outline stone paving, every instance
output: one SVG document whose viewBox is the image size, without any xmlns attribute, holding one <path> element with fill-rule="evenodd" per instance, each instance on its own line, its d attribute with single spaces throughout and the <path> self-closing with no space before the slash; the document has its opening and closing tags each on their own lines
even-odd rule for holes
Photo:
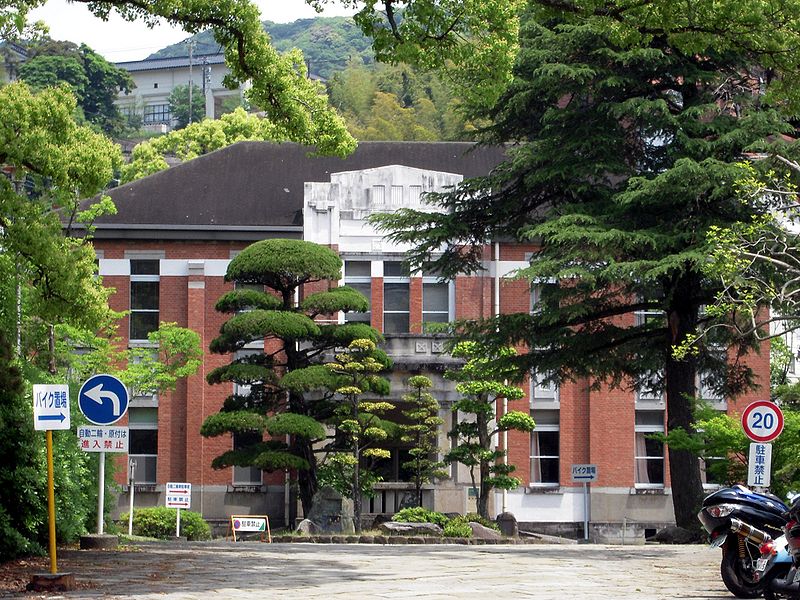
<svg viewBox="0 0 800 600">
<path fill-rule="evenodd" d="M 439 545 L 288 544 L 216 542 L 206 543 L 176 543 L 142 544 L 134 551 L 60 551 L 58 563 L 59 572 L 74 572 L 79 583 L 93 587 L 62 594 L 63 598 L 135 598 L 143 600 L 286 599 L 372 598 L 400 600 L 413 598 L 440 599 L 467 598 L 495 599 L 534 598 L 543 600 L 571 598 L 614 599 L 732 599 L 719 578 L 720 551 L 700 545 L 683 546 L 517 545 L 475 546 Z"/>
</svg>

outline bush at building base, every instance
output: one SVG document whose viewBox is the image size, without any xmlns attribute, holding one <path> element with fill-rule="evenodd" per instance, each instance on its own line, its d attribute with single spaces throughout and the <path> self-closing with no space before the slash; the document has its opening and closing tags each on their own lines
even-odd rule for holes
<svg viewBox="0 0 800 600">
<path fill-rule="evenodd" d="M 164 507 L 152 507 L 148 508 L 134 509 L 133 518 L 133 531 L 134 535 L 164 539 L 169 539 L 175 537 L 176 531 L 176 509 Z M 180 517 L 180 533 L 190 541 L 205 540 L 211 539 L 211 530 L 209 525 L 203 518 L 200 513 L 182 510 Z M 120 522 L 128 522 L 129 513 L 123 513 L 120 517 Z"/>
</svg>

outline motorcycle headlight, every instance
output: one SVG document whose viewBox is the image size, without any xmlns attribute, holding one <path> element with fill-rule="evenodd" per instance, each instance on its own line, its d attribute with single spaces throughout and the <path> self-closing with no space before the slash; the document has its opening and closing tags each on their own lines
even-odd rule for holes
<svg viewBox="0 0 800 600">
<path fill-rule="evenodd" d="M 735 511 L 736 508 L 735 505 L 727 504 L 719 504 L 721 505 L 710 506 L 705 509 L 710 515 L 716 518 L 726 517 Z"/>
</svg>

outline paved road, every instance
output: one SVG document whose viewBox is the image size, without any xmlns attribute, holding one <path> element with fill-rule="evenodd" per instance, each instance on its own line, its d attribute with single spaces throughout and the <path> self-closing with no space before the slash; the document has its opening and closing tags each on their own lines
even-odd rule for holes
<svg viewBox="0 0 800 600">
<path fill-rule="evenodd" d="M 508 600 L 517 598 L 556 599 L 732 599 L 720 581 L 718 568 L 720 552 L 701 545 L 680 546 L 517 545 L 507 546 L 281 544 L 215 542 L 146 544 L 137 551 L 62 551 L 59 556 L 59 572 L 74 572 L 79 582 L 94 586 L 65 594 L 65 598 L 135 598 L 143 600 L 285 599 L 300 600 L 383 598 L 395 600 L 425 598 L 430 600 L 464 598 Z"/>
</svg>

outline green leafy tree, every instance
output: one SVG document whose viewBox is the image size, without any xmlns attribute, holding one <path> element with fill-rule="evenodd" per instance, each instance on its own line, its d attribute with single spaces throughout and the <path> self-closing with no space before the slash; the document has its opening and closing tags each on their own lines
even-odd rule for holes
<svg viewBox="0 0 800 600">
<path fill-rule="evenodd" d="M 410 377 L 407 383 L 410 391 L 401 398 L 408 407 L 401 412 L 408 421 L 397 424 L 401 432 L 401 441 L 410 444 L 411 459 L 401 465 L 412 473 L 415 490 L 416 505 L 422 508 L 422 486 L 438 478 L 448 478 L 445 463 L 436 459 L 439 449 L 437 442 L 438 429 L 445 421 L 438 416 L 440 407 L 435 397 L 428 391 L 433 385 L 428 377 L 419 375 Z"/>
<path fill-rule="evenodd" d="M 463 397 L 453 404 L 452 412 L 464 414 L 465 418 L 455 424 L 450 434 L 456 445 L 445 456 L 445 461 L 461 463 L 469 469 L 472 487 L 476 494 L 478 515 L 489 520 L 488 502 L 491 489 L 512 489 L 520 485 L 520 480 L 512 475 L 516 466 L 501 462 L 508 450 L 492 449 L 492 438 L 499 432 L 511 430 L 531 432 L 536 426 L 529 414 L 517 411 L 509 411 L 497 419 L 497 398 L 520 399 L 524 394 L 520 387 L 504 382 L 512 372 L 501 367 L 502 363 L 499 359 L 517 354 L 513 348 L 495 349 L 470 341 L 456 343 L 451 353 L 453 357 L 465 360 L 465 364 L 459 371 L 446 371 L 446 377 L 457 382 L 456 390 Z"/>
<path fill-rule="evenodd" d="M 734 16 L 743 7 L 727 2 L 709 5 L 704 13 L 677 11 L 667 1 L 644 5 L 579 3 L 565 6 L 533 1 L 524 16 L 514 80 L 488 116 L 494 121 L 488 139 L 519 144 L 490 176 L 465 182 L 458 190 L 438 196 L 439 214 L 401 211 L 381 220 L 392 240 L 414 243 L 411 261 L 424 264 L 444 245 L 446 249 L 434 266 L 447 276 L 478 268 L 480 250 L 486 242 L 512 235 L 539 248 L 521 276 L 560 284 L 543 287 L 542 300 L 533 314 L 504 315 L 465 327 L 465 335 L 487 341 L 494 347 L 523 344 L 530 350 L 507 360 L 522 372 L 558 373 L 561 379 L 587 377 L 597 385 L 633 387 L 654 383 L 667 394 L 668 429 L 692 430 L 691 402 L 698 373 L 706 373 L 719 390 L 730 395 L 754 384 L 751 371 L 739 359 L 758 342 L 752 336 L 738 340 L 729 360 L 716 349 L 728 346 L 727 332 L 718 329 L 698 351 L 678 359 L 672 350 L 720 319 L 701 312 L 701 307 L 713 303 L 721 285 L 703 272 L 711 248 L 706 237 L 711 227 L 747 221 L 757 209 L 740 201 L 735 183 L 743 173 L 738 163 L 743 152 L 793 129 L 780 109 L 794 110 L 799 92 L 792 48 L 799 35 L 787 6 L 783 25 L 776 26 L 770 9 L 762 2 L 748 2 L 747 25 Z M 693 529 L 702 491 L 698 462 L 690 452 L 668 448 L 673 501 L 677 525 Z M 767 72 L 776 75 L 764 78 L 763 96 L 751 83 Z M 654 319 L 640 318 L 641 313 L 664 316 Z"/>
<path fill-rule="evenodd" d="M 231 315 L 210 347 L 211 351 L 220 354 L 236 353 L 252 342 L 264 340 L 264 353 L 234 356 L 232 362 L 209 373 L 207 379 L 210 384 L 233 383 L 250 388 L 248 394 L 235 393 L 227 398 L 220 412 L 207 418 L 201 429 L 203 436 L 217 436 L 225 434 L 269 434 L 271 438 L 226 453 L 214 459 L 212 467 L 255 466 L 265 470 L 298 469 L 300 497 L 305 514 L 309 513 L 317 484 L 317 461 L 314 444 L 327 436 L 322 421 L 331 417 L 333 406 L 327 397 L 312 399 L 308 392 L 336 388 L 331 372 L 322 363 L 323 353 L 361 338 L 379 341 L 379 333 L 367 325 L 355 323 L 321 325 L 314 320 L 319 316 L 334 314 L 339 311 L 367 311 L 369 302 L 362 295 L 348 287 L 335 287 L 301 296 L 302 286 L 322 282 L 334 282 L 340 279 L 342 262 L 332 250 L 309 242 L 295 240 L 269 239 L 252 244 L 231 260 L 225 279 L 249 287 L 224 294 L 217 302 L 216 310 Z M 290 439 L 288 445 L 282 441 L 288 435 Z"/>
<path fill-rule="evenodd" d="M 292 141 L 316 147 L 320 153 L 343 156 L 355 149 L 355 140 L 347 133 L 343 120 L 329 107 L 324 88 L 319 82 L 309 79 L 302 55 L 297 49 L 281 54 L 271 45 L 259 19 L 259 9 L 249 0 L 214 0 L 188 1 L 158 0 L 146 3 L 124 0 L 120 2 L 84 2 L 93 14 L 106 19 L 113 11 L 127 20 L 141 20 L 152 23 L 161 18 L 174 25 L 181 25 L 190 35 L 209 28 L 216 42 L 223 51 L 230 73 L 226 80 L 229 87 L 236 87 L 248 81 L 253 85 L 247 91 L 248 100 L 255 106 L 262 107 L 267 117 Z M 35 0 L 13 0 L 0 14 L 0 31 L 5 39 L 13 40 L 27 34 L 26 23 L 29 12 L 38 5 Z"/>
<path fill-rule="evenodd" d="M 344 445 L 351 450 L 352 480 L 350 484 L 351 496 L 353 502 L 355 529 L 358 534 L 361 530 L 362 498 L 362 459 L 367 458 L 390 458 L 390 452 L 378 446 L 390 437 L 395 428 L 393 423 L 385 420 L 381 416 L 395 408 L 392 403 L 361 398 L 366 393 L 388 393 L 388 382 L 378 374 L 387 368 L 386 356 L 377 351 L 375 343 L 369 339 L 355 339 L 348 345 L 347 351 L 336 355 L 336 362 L 327 363 L 326 367 L 339 379 L 336 391 L 338 401 L 333 418 L 338 434 L 344 438 Z"/>
<path fill-rule="evenodd" d="M 177 120 L 176 129 L 181 129 L 192 123 L 197 123 L 203 120 L 205 116 L 205 99 L 201 89 L 196 85 L 192 84 L 192 89 L 191 108 L 189 100 L 189 84 L 176 86 L 170 94 L 168 100 L 172 116 Z"/>
<path fill-rule="evenodd" d="M 84 44 L 78 46 L 69 42 L 59 42 L 45 38 L 35 42 L 29 48 L 29 59 L 19 67 L 20 78 L 37 90 L 63 83 L 68 84 L 76 98 L 81 112 L 86 121 L 96 125 L 104 132 L 110 135 L 119 135 L 125 131 L 125 121 L 115 104 L 119 91 L 127 92 L 133 89 L 134 83 L 128 72 L 115 66 Z"/>
</svg>

